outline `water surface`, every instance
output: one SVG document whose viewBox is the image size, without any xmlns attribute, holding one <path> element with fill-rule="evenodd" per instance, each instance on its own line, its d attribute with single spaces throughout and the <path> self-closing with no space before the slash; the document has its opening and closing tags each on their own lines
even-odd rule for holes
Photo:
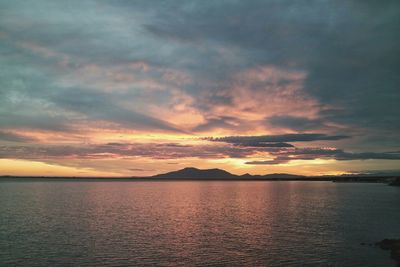
<svg viewBox="0 0 400 267">
<path fill-rule="evenodd" d="M 391 260 L 388 252 L 375 247 L 361 246 L 362 242 L 371 243 L 386 238 L 400 238 L 400 188 L 379 184 L 343 183 L 322 182 L 210 181 L 111 182 L 107 181 L 49 181 L 0 181 L 0 266 L 86 266 L 157 265 L 166 266 L 187 265 L 275 266 L 395 266 L 395 262 Z"/>
</svg>

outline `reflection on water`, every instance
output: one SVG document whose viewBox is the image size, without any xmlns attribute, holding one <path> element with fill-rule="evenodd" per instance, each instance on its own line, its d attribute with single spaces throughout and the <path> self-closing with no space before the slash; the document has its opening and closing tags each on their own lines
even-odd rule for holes
<svg viewBox="0 0 400 267">
<path fill-rule="evenodd" d="M 44 266 L 89 265 L 95 266 L 102 265 L 214 265 L 281 266 L 296 265 L 379 266 L 395 266 L 387 252 L 374 247 L 360 246 L 361 242 L 373 242 L 392 237 L 400 237 L 400 189 L 379 184 L 340 184 L 328 182 L 222 182 L 215 181 L 166 182 L 90 182 L 68 181 L 14 182 L 0 182 L 0 265 Z"/>
</svg>

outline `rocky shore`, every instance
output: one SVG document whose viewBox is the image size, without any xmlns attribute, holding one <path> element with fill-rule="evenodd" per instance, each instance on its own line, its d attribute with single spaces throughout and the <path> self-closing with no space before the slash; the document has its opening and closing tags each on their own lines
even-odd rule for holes
<svg viewBox="0 0 400 267">
<path fill-rule="evenodd" d="M 400 239 L 385 239 L 381 241 L 374 244 L 382 249 L 391 251 L 391 258 L 397 261 L 397 266 L 400 266 Z"/>
<path fill-rule="evenodd" d="M 400 186 L 400 177 L 396 177 L 398 178 L 394 178 L 396 179 L 392 181 L 389 185 L 396 186 Z"/>
</svg>

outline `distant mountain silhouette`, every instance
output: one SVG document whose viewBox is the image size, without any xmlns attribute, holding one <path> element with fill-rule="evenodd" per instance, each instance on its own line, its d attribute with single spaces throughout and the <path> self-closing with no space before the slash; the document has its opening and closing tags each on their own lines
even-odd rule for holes
<svg viewBox="0 0 400 267">
<path fill-rule="evenodd" d="M 317 176 L 305 176 L 282 173 L 278 173 L 262 175 L 252 175 L 247 173 L 242 175 L 236 175 L 220 169 L 198 169 L 193 167 L 189 167 L 180 170 L 152 176 L 108 177 L 89 177 L 57 176 L 14 176 L 6 175 L 0 176 L 0 180 L 5 181 L 3 180 L 25 179 L 30 180 L 58 180 L 69 179 L 89 181 L 100 181 L 111 180 L 115 181 L 152 180 L 156 181 L 165 180 L 224 180 L 228 181 L 232 180 L 245 181 L 310 181 L 321 181 L 344 182 L 357 182 L 380 183 L 384 183 L 399 186 L 400 184 L 400 180 L 399 175 L 394 175 L 390 172 L 385 175 L 359 174 L 332 176 L 327 175 Z"/>
<path fill-rule="evenodd" d="M 234 179 L 240 177 L 240 176 L 232 174 L 226 171 L 219 169 L 205 169 L 203 170 L 191 167 L 189 167 L 180 170 L 157 175 L 151 177 L 151 178 L 155 178 L 178 179 Z"/>
<path fill-rule="evenodd" d="M 289 179 L 304 178 L 304 176 L 288 174 L 278 173 L 280 174 L 255 175 L 247 174 L 242 175 L 238 175 L 232 174 L 224 170 L 218 169 L 217 168 L 213 169 L 198 169 L 193 167 L 189 167 L 180 170 L 152 176 L 148 178 L 163 179 L 179 179 L 188 180 L 195 179 L 208 180 L 206 179 L 213 180 L 225 180 L 246 179 L 253 180 L 258 179 L 262 180 L 267 179 Z"/>
</svg>

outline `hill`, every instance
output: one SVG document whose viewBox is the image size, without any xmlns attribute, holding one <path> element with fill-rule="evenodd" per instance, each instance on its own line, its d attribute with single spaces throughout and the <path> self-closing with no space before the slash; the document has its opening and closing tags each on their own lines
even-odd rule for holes
<svg viewBox="0 0 400 267">
<path fill-rule="evenodd" d="M 242 175 L 238 175 L 232 174 L 224 170 L 218 169 L 217 168 L 211 169 L 199 169 L 190 167 L 183 169 L 162 174 L 156 175 L 149 177 L 155 179 L 171 179 L 194 180 L 247 180 L 245 179 L 252 180 L 285 179 L 300 179 L 305 177 L 303 176 L 288 174 L 278 174 L 256 175 L 246 174 Z"/>
</svg>

